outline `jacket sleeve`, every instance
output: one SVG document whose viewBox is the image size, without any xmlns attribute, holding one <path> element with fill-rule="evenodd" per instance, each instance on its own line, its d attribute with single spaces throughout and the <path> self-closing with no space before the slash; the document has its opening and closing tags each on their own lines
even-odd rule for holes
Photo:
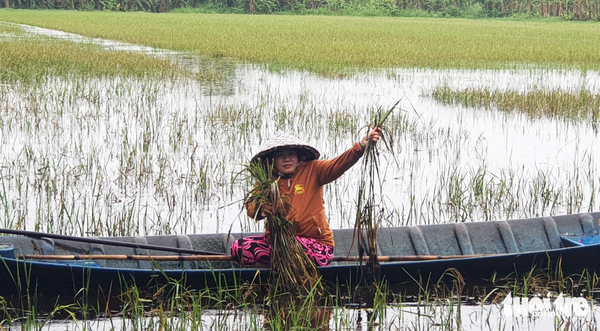
<svg viewBox="0 0 600 331">
<path fill-rule="evenodd" d="M 364 152 L 359 143 L 355 142 L 352 147 L 334 159 L 322 161 L 316 161 L 318 181 L 320 185 L 325 185 L 335 180 L 345 173 L 349 169 L 362 157 Z"/>
</svg>

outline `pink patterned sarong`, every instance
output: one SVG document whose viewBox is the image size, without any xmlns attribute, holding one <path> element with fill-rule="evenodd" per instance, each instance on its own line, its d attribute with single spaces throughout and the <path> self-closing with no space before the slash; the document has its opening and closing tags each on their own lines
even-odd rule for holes
<svg viewBox="0 0 600 331">
<path fill-rule="evenodd" d="M 265 264 L 270 264 L 271 258 L 271 245 L 265 235 L 247 237 L 237 240 L 231 245 L 231 254 L 235 261 L 239 262 L 242 266 L 249 267 L 254 266 L 257 262 L 261 262 Z M 334 247 L 330 246 L 324 245 L 314 238 L 300 237 L 296 237 L 308 256 L 317 266 L 328 266 L 332 261 L 334 254 Z"/>
</svg>

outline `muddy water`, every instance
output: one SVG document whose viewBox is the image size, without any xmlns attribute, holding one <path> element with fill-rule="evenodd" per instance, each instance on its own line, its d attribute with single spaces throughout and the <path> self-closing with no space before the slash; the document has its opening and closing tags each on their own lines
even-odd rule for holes
<svg viewBox="0 0 600 331">
<path fill-rule="evenodd" d="M 190 55 L 80 36 L 28 26 L 29 33 L 82 42 L 91 42 L 110 50 L 126 50 L 170 58 L 194 72 L 210 66 L 227 69 L 218 81 L 186 80 L 175 82 L 148 82 L 92 79 L 85 82 L 90 91 L 98 91 L 100 102 L 74 102 L 67 107 L 57 98 L 46 100 L 45 107 L 55 108 L 38 130 L 29 130 L 26 120 L 10 119 L 11 126 L 3 129 L 1 168 L 6 169 L 16 164 L 23 150 L 35 151 L 53 171 L 81 169 L 92 169 L 78 181 L 63 181 L 63 192 L 59 197 L 80 218 L 113 220 L 106 227 L 119 227 L 119 219 L 133 219 L 135 224 L 121 234 L 245 231 L 261 231 L 262 225 L 248 221 L 243 215 L 241 201 L 247 186 L 236 175 L 268 136 L 281 129 L 301 137 L 321 151 L 326 159 L 339 154 L 364 134 L 370 111 L 400 102 L 390 126 L 394 137 L 394 154 L 382 153 L 383 199 L 390 214 L 387 224 L 397 225 L 502 219 L 598 210 L 594 192 L 599 180 L 596 161 L 599 142 L 595 123 L 573 122 L 562 119 L 530 119 L 526 115 L 440 104 L 423 94 L 439 85 L 525 90 L 535 88 L 587 89 L 598 92 L 599 73 L 528 68 L 520 70 L 454 70 L 392 69 L 355 75 L 345 78 L 326 78 L 303 72 L 273 73 L 261 67 L 224 60 L 218 61 Z M 326 188 L 326 205 L 333 228 L 351 228 L 359 167 L 355 166 L 347 175 Z M 43 217 L 58 218 L 61 208 L 36 189 L 29 190 L 29 202 L 25 203 L 23 193 L 5 175 L 7 194 L 17 202 L 10 210 L 10 219 L 23 219 L 30 229 Z M 49 83 L 42 95 L 75 94 L 72 81 L 49 77 Z M 17 110 L 27 108 L 27 94 L 4 86 L 8 107 Z M 31 172 L 31 166 L 23 166 L 22 172 L 34 183 L 40 175 Z M 135 145 L 149 148 L 144 159 L 135 153 Z M 87 215 L 90 204 L 97 205 L 98 215 Z M 101 196 L 102 203 L 92 200 L 91 196 Z M 133 159 L 133 164 L 124 164 L 124 159 Z"/>
</svg>

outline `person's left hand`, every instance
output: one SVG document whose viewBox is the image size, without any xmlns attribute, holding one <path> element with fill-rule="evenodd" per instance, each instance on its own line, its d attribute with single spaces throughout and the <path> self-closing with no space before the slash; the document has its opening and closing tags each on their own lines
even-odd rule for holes
<svg viewBox="0 0 600 331">
<path fill-rule="evenodd" d="M 260 213 L 262 218 L 264 218 L 270 216 L 274 214 L 274 212 L 272 204 L 268 203 L 264 203 L 260 208 Z"/>
<path fill-rule="evenodd" d="M 370 131 L 361 141 L 361 144 L 362 146 L 366 146 L 367 145 L 369 141 L 373 141 L 373 143 L 377 143 L 381 136 L 381 129 L 380 127 L 376 127 Z"/>
</svg>

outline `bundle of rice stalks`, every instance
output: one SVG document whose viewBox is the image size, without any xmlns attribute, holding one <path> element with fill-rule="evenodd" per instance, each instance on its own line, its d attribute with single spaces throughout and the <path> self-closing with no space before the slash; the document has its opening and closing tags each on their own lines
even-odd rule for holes
<svg viewBox="0 0 600 331">
<path fill-rule="evenodd" d="M 359 287 L 366 287 L 373 290 L 370 296 L 374 296 L 375 290 L 381 281 L 380 268 L 377 249 L 377 229 L 384 217 L 382 204 L 377 202 L 377 196 L 381 196 L 381 181 L 379 169 L 379 150 L 377 144 L 370 139 L 364 151 L 361 173 L 362 172 L 361 180 L 359 184 L 357 204 L 357 212 L 355 220 L 354 233 L 354 240 L 358 245 L 359 260 L 361 264 L 361 278 L 359 283 Z M 388 151 L 393 152 L 393 141 L 389 130 L 385 129 L 385 122 L 399 103 L 399 100 L 392 108 L 386 111 L 379 109 L 372 115 L 371 125 L 368 128 L 368 132 L 377 127 L 381 128 L 381 134 L 380 141 L 382 141 Z M 368 257 L 367 262 L 363 265 L 362 260 L 364 256 Z"/>
<path fill-rule="evenodd" d="M 314 264 L 309 258 L 296 238 L 296 232 L 293 220 L 288 220 L 286 209 L 287 201 L 279 192 L 278 179 L 273 174 L 273 164 L 267 160 L 259 160 L 248 165 L 248 170 L 255 183 L 254 189 L 246 197 L 246 201 L 250 201 L 260 207 L 271 206 L 271 214 L 267 216 L 266 225 L 270 232 L 269 239 L 272 245 L 271 254 L 270 290 L 272 299 L 283 294 L 289 293 L 294 297 L 309 295 L 319 295 L 324 291 L 320 282 L 320 275 Z"/>
</svg>

